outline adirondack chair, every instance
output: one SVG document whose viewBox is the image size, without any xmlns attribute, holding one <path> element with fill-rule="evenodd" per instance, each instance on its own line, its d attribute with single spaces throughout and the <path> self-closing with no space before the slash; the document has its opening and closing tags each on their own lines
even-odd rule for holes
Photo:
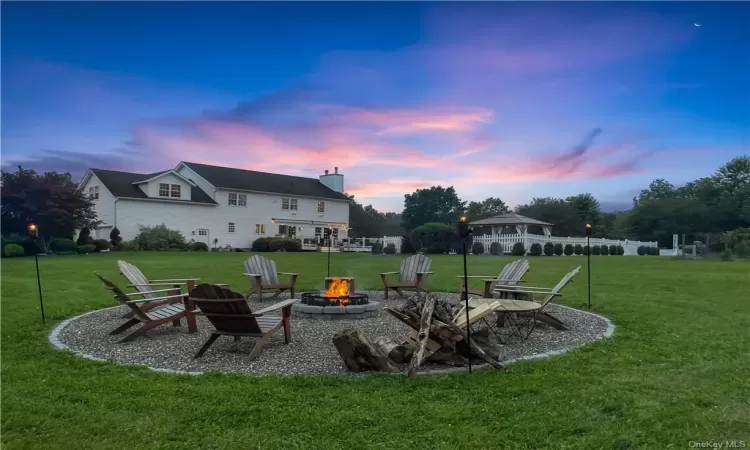
<svg viewBox="0 0 750 450">
<path fill-rule="evenodd" d="M 402 261 L 399 272 L 392 272 L 380 273 L 381 278 L 384 285 L 384 298 L 388 299 L 389 290 L 393 290 L 403 297 L 402 289 L 415 289 L 416 292 L 425 291 L 427 275 L 432 274 L 430 270 L 431 266 L 431 259 L 424 255 L 418 254 L 407 257 Z M 388 275 L 394 275 L 399 274 L 399 281 L 392 281 L 388 279 Z"/>
<path fill-rule="evenodd" d="M 529 270 L 529 262 L 525 259 L 520 259 L 507 264 L 496 278 L 489 276 L 468 276 L 470 282 L 472 278 L 482 278 L 484 284 L 482 289 L 478 289 L 468 288 L 468 294 L 480 296 L 483 298 L 492 298 L 494 287 L 499 284 L 509 286 L 524 282 L 522 278 Z M 461 289 L 461 300 L 465 300 L 465 280 L 463 275 L 456 275 L 460 279 Z"/>
<path fill-rule="evenodd" d="M 156 287 L 171 286 L 178 289 L 185 285 L 187 293 L 195 287 L 195 282 L 201 278 L 181 279 L 173 279 L 151 280 L 146 277 L 138 267 L 122 260 L 118 260 L 117 263 L 121 274 L 124 275 L 129 282 L 128 287 L 132 287 L 142 294 L 144 298 L 154 298 L 161 294 L 148 294 Z M 168 299 L 165 300 L 147 303 L 141 305 L 141 310 L 146 311 L 164 304 L 178 302 L 182 302 L 178 299 Z M 134 317 L 134 312 L 130 311 L 123 316 L 125 318 Z"/>
<path fill-rule="evenodd" d="M 536 313 L 536 319 L 560 330 L 569 330 L 563 322 L 544 310 L 547 305 L 554 297 L 563 295 L 560 292 L 575 276 L 580 270 L 582 266 L 579 266 L 567 274 L 551 289 L 540 287 L 535 287 L 525 286 L 523 287 L 496 285 L 496 291 L 506 292 L 515 296 L 522 296 L 531 297 L 534 301 L 539 303 L 541 307 Z M 498 322 L 502 323 L 502 313 L 499 313 Z"/>
<path fill-rule="evenodd" d="M 210 346 L 222 335 L 232 336 L 236 342 L 242 337 L 256 337 L 260 338 L 251 351 L 249 359 L 255 359 L 276 331 L 283 328 L 286 345 L 291 341 L 291 309 L 293 304 L 299 300 L 292 299 L 286 300 L 260 310 L 253 313 L 243 295 L 217 285 L 201 284 L 191 291 L 189 299 L 196 305 L 199 310 L 198 314 L 205 316 L 215 328 L 212 334 L 193 358 L 200 358 Z M 282 309 L 282 316 L 268 316 L 264 314 Z"/>
<path fill-rule="evenodd" d="M 174 303 L 164 304 L 158 309 L 154 308 L 148 311 L 143 310 L 142 305 L 163 300 L 181 301 L 187 296 L 176 289 L 164 289 L 146 292 L 150 295 L 158 294 L 160 296 L 141 299 L 131 299 L 130 296 L 141 296 L 145 293 L 138 292 L 129 294 L 124 293 L 119 287 L 99 274 L 95 272 L 96 276 L 101 280 L 106 288 L 114 293 L 115 300 L 130 308 L 134 316 L 108 334 L 113 335 L 119 334 L 137 324 L 143 324 L 138 329 L 119 341 L 121 343 L 130 341 L 152 329 L 168 322 L 172 322 L 174 326 L 180 326 L 180 321 L 184 317 L 188 325 L 188 333 L 194 333 L 197 329 L 195 317 L 190 310 L 185 308 L 184 304 L 178 304 Z"/>
<path fill-rule="evenodd" d="M 274 298 L 286 290 L 290 290 L 291 298 L 295 297 L 295 286 L 299 273 L 277 272 L 275 261 L 259 255 L 254 255 L 246 260 L 244 264 L 245 272 L 243 275 L 248 276 L 251 284 L 251 289 L 248 293 L 246 298 L 257 292 L 259 301 L 262 301 L 262 291 L 267 290 L 278 290 L 273 296 Z M 284 283 L 279 280 L 279 275 L 289 275 L 289 281 Z"/>
</svg>

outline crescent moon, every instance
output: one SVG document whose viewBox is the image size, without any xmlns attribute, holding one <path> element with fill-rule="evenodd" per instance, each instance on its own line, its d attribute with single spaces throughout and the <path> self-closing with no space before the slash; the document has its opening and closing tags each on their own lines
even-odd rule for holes
<svg viewBox="0 0 750 450">
<path fill-rule="evenodd" d="M 701 24 L 697 23 L 694 23 L 694 26 L 697 27 L 701 27 Z"/>
</svg>

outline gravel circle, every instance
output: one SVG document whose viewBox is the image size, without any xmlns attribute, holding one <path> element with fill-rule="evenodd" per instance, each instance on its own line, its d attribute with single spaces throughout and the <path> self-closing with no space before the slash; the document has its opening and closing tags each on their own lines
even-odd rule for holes
<svg viewBox="0 0 750 450">
<path fill-rule="evenodd" d="M 248 355 L 257 339 L 245 338 L 236 343 L 229 337 L 221 336 L 201 358 L 194 360 L 193 356 L 211 334 L 212 326 L 204 317 L 197 316 L 198 332 L 189 335 L 183 319 L 182 326 L 163 325 L 130 342 L 117 344 L 126 334 L 110 336 L 109 332 L 124 323 L 125 306 L 105 309 L 73 318 L 54 332 L 62 347 L 74 352 L 116 363 L 145 365 L 155 369 L 192 372 L 218 371 L 225 372 L 238 372 L 257 375 L 308 375 L 349 374 L 332 342 L 332 337 L 340 330 L 353 326 L 361 328 L 369 339 L 385 337 L 401 342 L 411 329 L 381 309 L 373 319 L 325 321 L 300 318 L 292 318 L 292 343 L 284 345 L 283 330 L 275 333 L 258 358 L 250 362 Z M 570 331 L 560 331 L 539 322 L 526 342 L 506 345 L 507 359 L 527 358 L 547 352 L 559 352 L 611 334 L 611 323 L 603 317 L 550 303 L 545 309 L 568 325 Z M 406 301 L 393 294 L 389 300 L 384 300 L 382 291 L 368 291 L 371 301 L 382 301 L 382 307 L 399 307 Z M 289 297 L 282 294 L 276 299 L 261 302 L 250 300 L 251 309 L 256 310 Z M 441 300 L 459 303 L 459 293 L 434 293 Z M 422 367 L 422 372 L 443 370 L 451 366 L 428 363 Z"/>
</svg>

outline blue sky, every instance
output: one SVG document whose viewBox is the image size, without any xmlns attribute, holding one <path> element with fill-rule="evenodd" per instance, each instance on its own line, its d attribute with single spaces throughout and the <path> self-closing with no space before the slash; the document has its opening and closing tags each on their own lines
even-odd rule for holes
<svg viewBox="0 0 750 450">
<path fill-rule="evenodd" d="M 2 3 L 2 165 L 81 173 L 90 166 L 146 173 L 164 169 L 184 160 L 312 177 L 337 165 L 345 176 L 346 187 L 356 198 L 388 212 L 402 209 L 404 194 L 432 185 L 455 186 L 460 196 L 470 201 L 496 196 L 512 205 L 529 201 L 532 197 L 565 196 L 589 191 L 607 206 L 624 205 L 654 178 L 665 178 L 678 184 L 709 174 L 732 157 L 750 153 L 750 24 L 750 3 L 642 2 L 350 3 L 32 2 Z M 600 130 L 588 145 L 580 145 L 595 128 Z"/>
</svg>

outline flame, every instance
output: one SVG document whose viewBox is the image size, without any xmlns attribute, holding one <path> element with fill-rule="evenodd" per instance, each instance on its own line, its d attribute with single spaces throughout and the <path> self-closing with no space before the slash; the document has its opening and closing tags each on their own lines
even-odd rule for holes
<svg viewBox="0 0 750 450">
<path fill-rule="evenodd" d="M 349 290 L 348 281 L 336 278 L 331 281 L 331 282 L 327 290 L 325 291 L 324 296 L 329 297 L 345 297 L 349 295 Z M 338 301 L 341 305 L 345 304 L 349 302 L 347 298 L 343 298 Z"/>
</svg>

